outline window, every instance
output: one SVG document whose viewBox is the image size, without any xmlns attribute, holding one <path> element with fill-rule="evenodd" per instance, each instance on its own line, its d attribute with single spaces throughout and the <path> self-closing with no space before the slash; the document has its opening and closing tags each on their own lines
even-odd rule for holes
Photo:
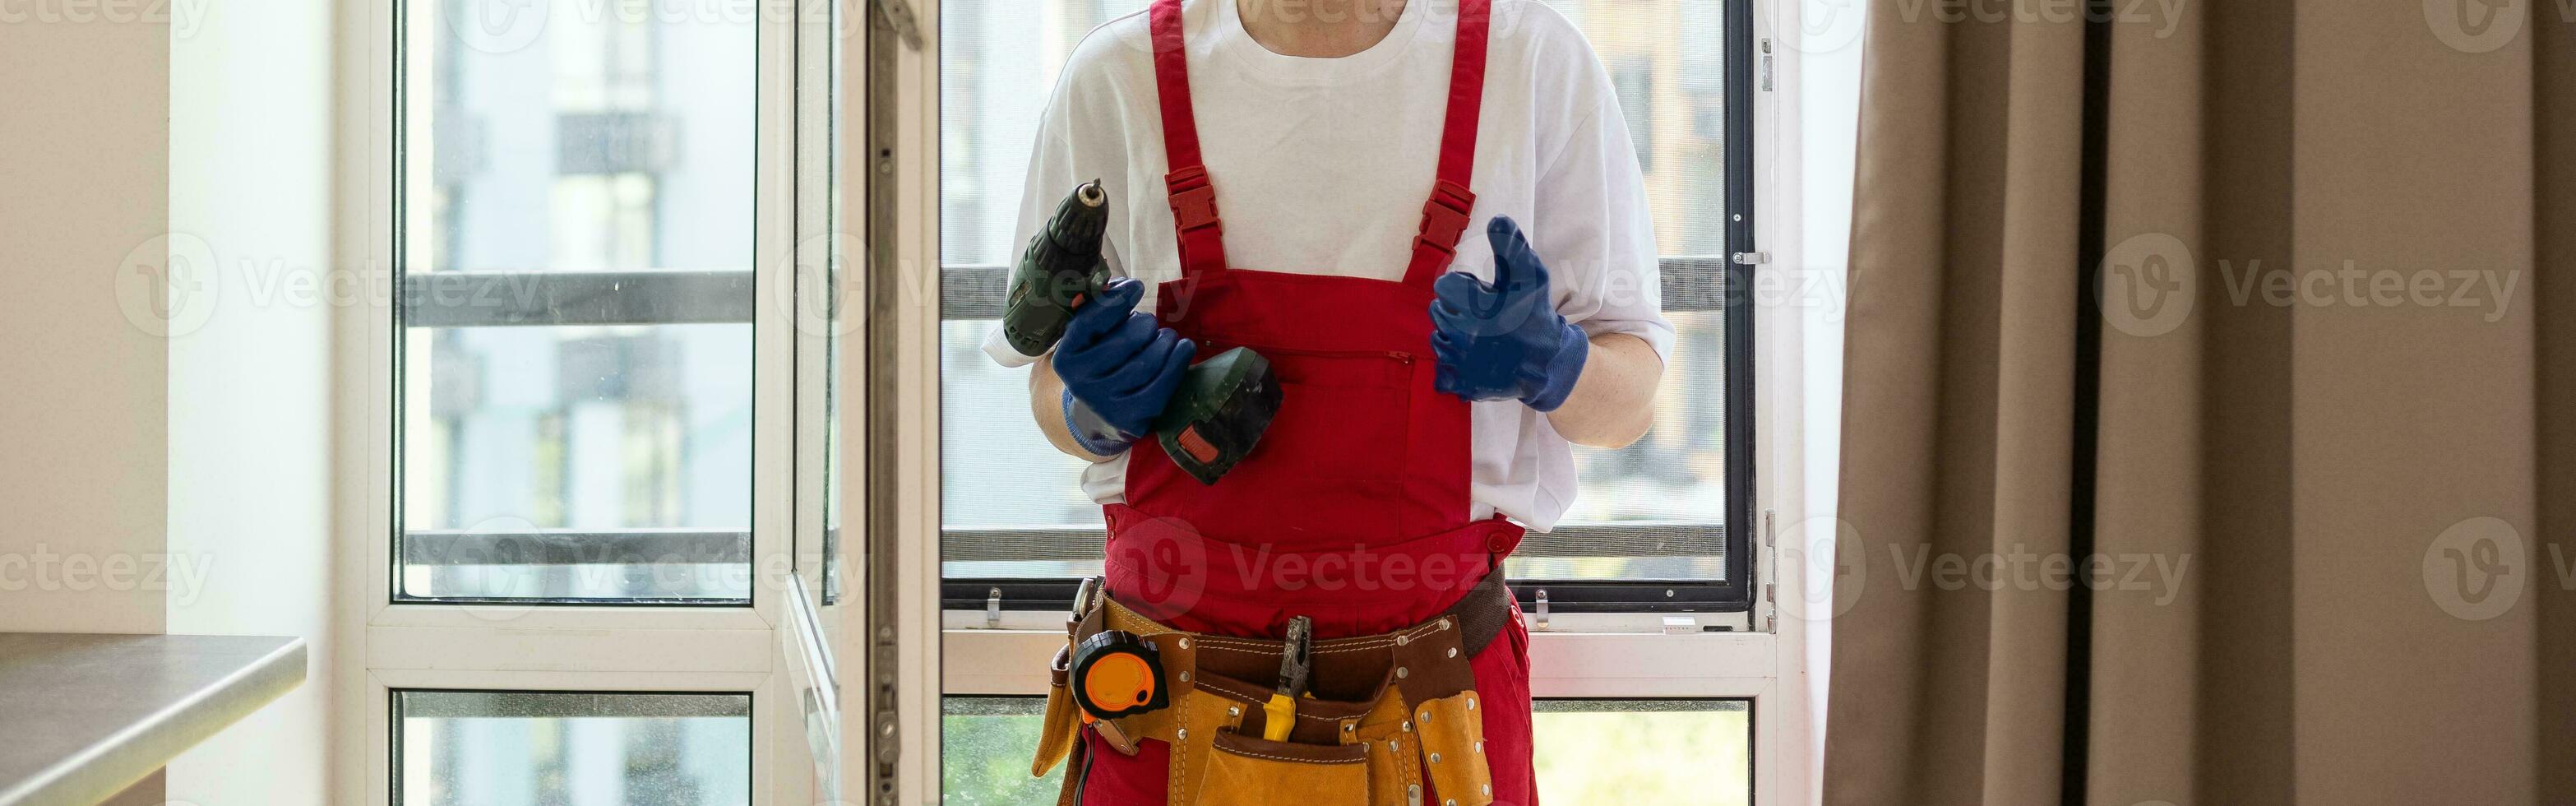
<svg viewBox="0 0 2576 806">
<path fill-rule="evenodd" d="M 405 37 L 400 268 L 404 292 L 398 360 L 401 490 L 397 598 L 442 601 L 547 600 L 747 604 L 753 491 L 753 283 L 757 36 L 752 20 L 670 17 L 624 9 L 545 12 L 541 30 L 521 45 L 462 18 L 492 13 L 473 0 L 415 1 L 440 13 Z"/>
<path fill-rule="evenodd" d="M 1620 791 L 1636 802 L 1754 803 L 1757 786 L 1756 750 L 1804 757 L 1755 715 L 1783 695 L 1780 654 L 1758 596 L 1754 470 L 1754 88 L 1754 2 L 1738 0 L 1545 0 L 1583 30 L 1607 67 L 1646 177 L 1662 259 L 1663 305 L 1679 334 L 1647 438 L 1621 451 L 1578 449 L 1582 497 L 1553 533 L 1529 535 L 1507 569 L 1533 623 L 1533 687 L 1539 697 L 1541 783 L 1550 802 L 1593 802 Z M 934 343 L 923 350 L 938 369 L 939 571 L 944 608 L 940 704 L 934 714 L 945 762 L 936 779 L 951 803 L 1049 803 L 1056 786 L 1026 776 L 1048 658 L 1062 645 L 1062 615 L 1077 579 L 1100 573 L 1103 549 L 1099 510 L 1075 483 L 1084 464 L 1051 448 L 1030 421 L 1024 371 L 996 366 L 980 348 L 999 316 L 1010 266 L 1024 245 L 1011 242 L 1036 121 L 1068 53 L 1094 26 L 1147 7 L 1147 0 L 939 0 L 936 87 L 938 163 L 916 168 L 937 191 L 936 243 L 916 253 L 942 267 Z"/>
<path fill-rule="evenodd" d="M 367 103 L 341 129 L 367 136 L 363 242 L 384 302 L 353 319 L 351 377 L 367 401 L 349 483 L 363 491 L 346 576 L 368 709 L 351 709 L 351 735 L 365 743 L 335 803 L 752 805 L 838 801 L 840 561 L 839 366 L 849 273 L 838 228 L 840 50 L 865 29 L 843 30 L 843 3 L 530 3 L 505 0 L 401 0 L 363 6 L 343 34 L 368 44 Z"/>
<path fill-rule="evenodd" d="M 1661 249 L 1665 310 L 1680 334 L 1657 406 L 1657 425 L 1639 444 L 1617 451 L 1578 449 L 1583 494 L 1554 533 L 1529 535 L 1509 567 L 1528 606 L 1546 589 L 1552 608 L 1740 612 L 1750 607 L 1749 564 L 1742 541 L 1749 523 L 1751 328 L 1748 294 L 1728 292 L 1734 252 L 1750 252 L 1749 167 L 1750 126 L 1726 127 L 1724 52 L 1729 44 L 1725 0 L 1674 0 L 1652 3 L 1550 0 L 1582 28 L 1607 64 L 1644 166 Z M 1011 242 L 1036 121 L 1065 57 L 1092 27 L 1148 6 L 1146 0 L 1054 0 L 1032 14 L 1023 4 L 976 0 L 942 2 L 940 199 L 943 561 L 950 607 L 978 607 L 998 589 L 1005 608 L 1050 608 L 1070 600 L 1070 579 L 1098 573 L 1102 551 L 1098 509 L 1073 482 L 1084 464 L 1048 446 L 1026 413 L 1025 371 L 995 366 L 979 348 L 997 322 L 1010 264 L 1024 245 Z M 987 495 L 984 485 L 999 475 L 1038 480 L 1006 495 Z"/>
<path fill-rule="evenodd" d="M 537 806 L 541 804 L 696 806 L 747 805 L 751 802 L 751 696 L 744 694 L 605 694 L 546 692 L 399 691 L 393 694 L 399 767 L 393 798 L 396 806 Z"/>
</svg>

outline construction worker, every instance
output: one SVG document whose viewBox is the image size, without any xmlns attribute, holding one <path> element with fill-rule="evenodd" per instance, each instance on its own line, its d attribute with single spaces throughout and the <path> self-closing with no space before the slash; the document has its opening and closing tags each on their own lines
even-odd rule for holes
<svg viewBox="0 0 2576 806">
<path fill-rule="evenodd" d="M 1395 634 L 1427 624 L 1462 627 L 1479 736 L 1444 760 L 1435 746 L 1397 768 L 1442 803 L 1534 804 L 1527 634 L 1500 574 L 1524 528 L 1549 530 L 1578 491 L 1570 444 L 1619 448 L 1644 435 L 1673 330 L 1660 314 L 1657 255 L 1641 172 L 1609 77 L 1576 27 L 1537 0 L 1156 0 L 1149 10 L 1102 25 L 1075 50 L 1039 124 L 1019 232 L 1026 240 L 1069 188 L 1098 177 L 1112 202 L 1105 254 L 1116 279 L 1080 311 L 1050 356 L 1022 356 L 996 335 L 986 348 L 1006 365 L 1032 364 L 1032 412 L 1057 448 L 1091 461 L 1081 484 L 1106 510 L 1109 597 L 1180 633 L 1279 640 L 1293 618 L 1306 617 L 1318 642 Z M 1272 361 L 1285 398 L 1257 449 L 1220 481 L 1206 485 L 1176 470 L 1148 432 L 1190 361 L 1242 345 Z M 1208 786 L 1201 757 L 1306 758 L 1307 752 L 1245 752 L 1246 741 L 1158 728 L 1164 735 L 1083 734 L 1069 795 L 1091 804 L 1164 803 L 1175 786 Z M 1379 729 L 1399 755 L 1417 720 L 1381 727 L 1350 716 L 1346 735 Z M 1487 778 L 1444 779 L 1439 764 L 1480 756 Z M 1323 790 L 1292 780 L 1256 802 L 1307 800 Z"/>
</svg>

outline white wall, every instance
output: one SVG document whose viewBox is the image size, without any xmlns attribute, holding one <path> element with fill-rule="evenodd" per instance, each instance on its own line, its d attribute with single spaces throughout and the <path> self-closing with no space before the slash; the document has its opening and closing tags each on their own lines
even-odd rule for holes
<svg viewBox="0 0 2576 806">
<path fill-rule="evenodd" d="M 323 804 L 328 800 L 331 637 L 332 315 L 356 291 L 331 275 L 334 61 L 332 3 L 327 0 L 228 2 L 175 31 L 170 44 L 169 228 L 201 242 L 217 263 L 214 298 L 201 324 L 173 334 L 168 346 L 169 544 L 172 552 L 213 560 L 203 589 L 167 598 L 169 632 L 303 635 L 312 665 L 305 685 L 176 759 L 167 770 L 168 798 L 198 806 Z"/>
<path fill-rule="evenodd" d="M 156 239 L 168 229 L 165 205 L 169 26 L 133 15 L 38 16 L 30 3 L 0 8 L 0 158 L 0 357 L 0 508 L 0 630 L 156 633 L 163 631 L 163 594 L 144 571 L 164 553 L 165 343 L 152 332 L 155 282 L 136 270 L 161 264 Z"/>
</svg>

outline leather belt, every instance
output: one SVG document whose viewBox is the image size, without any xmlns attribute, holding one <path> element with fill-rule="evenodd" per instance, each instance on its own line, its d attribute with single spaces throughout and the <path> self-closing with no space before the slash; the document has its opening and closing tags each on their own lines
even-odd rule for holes
<svg viewBox="0 0 2576 806">
<path fill-rule="evenodd" d="M 1468 657 L 1479 657 L 1515 616 L 1515 604 L 1499 563 L 1480 582 L 1444 611 L 1425 623 L 1453 618 L 1459 626 L 1461 649 Z M 1101 604 L 1106 594 L 1090 593 L 1094 600 L 1085 602 L 1086 595 L 1078 594 L 1074 618 L 1068 622 L 1069 631 L 1078 629 L 1078 624 Z M 1069 669 L 1062 651 L 1051 667 L 1053 685 L 1064 686 Z M 1267 639 L 1232 639 L 1238 642 L 1265 647 L 1274 655 L 1284 650 L 1286 642 Z M 1099 582 L 1095 579 L 1082 587 L 1087 592 L 1102 590 Z M 1327 639 L 1316 643 L 1323 645 L 1355 639 Z"/>
</svg>

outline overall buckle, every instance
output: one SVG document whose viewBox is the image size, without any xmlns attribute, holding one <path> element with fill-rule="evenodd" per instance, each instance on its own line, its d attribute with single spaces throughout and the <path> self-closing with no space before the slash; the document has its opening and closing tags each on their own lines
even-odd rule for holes
<svg viewBox="0 0 2576 806">
<path fill-rule="evenodd" d="M 1192 166 L 1170 172 L 1166 177 L 1169 203 L 1180 231 L 1189 231 L 1209 227 L 1220 227 L 1219 215 L 1214 200 L 1215 194 L 1204 167 Z"/>
<path fill-rule="evenodd" d="M 1471 222 L 1470 215 L 1476 196 L 1471 190 L 1446 180 L 1437 181 L 1430 199 L 1424 204 L 1424 217 L 1418 229 L 1417 247 L 1425 247 L 1454 258 L 1456 245 Z"/>
</svg>

